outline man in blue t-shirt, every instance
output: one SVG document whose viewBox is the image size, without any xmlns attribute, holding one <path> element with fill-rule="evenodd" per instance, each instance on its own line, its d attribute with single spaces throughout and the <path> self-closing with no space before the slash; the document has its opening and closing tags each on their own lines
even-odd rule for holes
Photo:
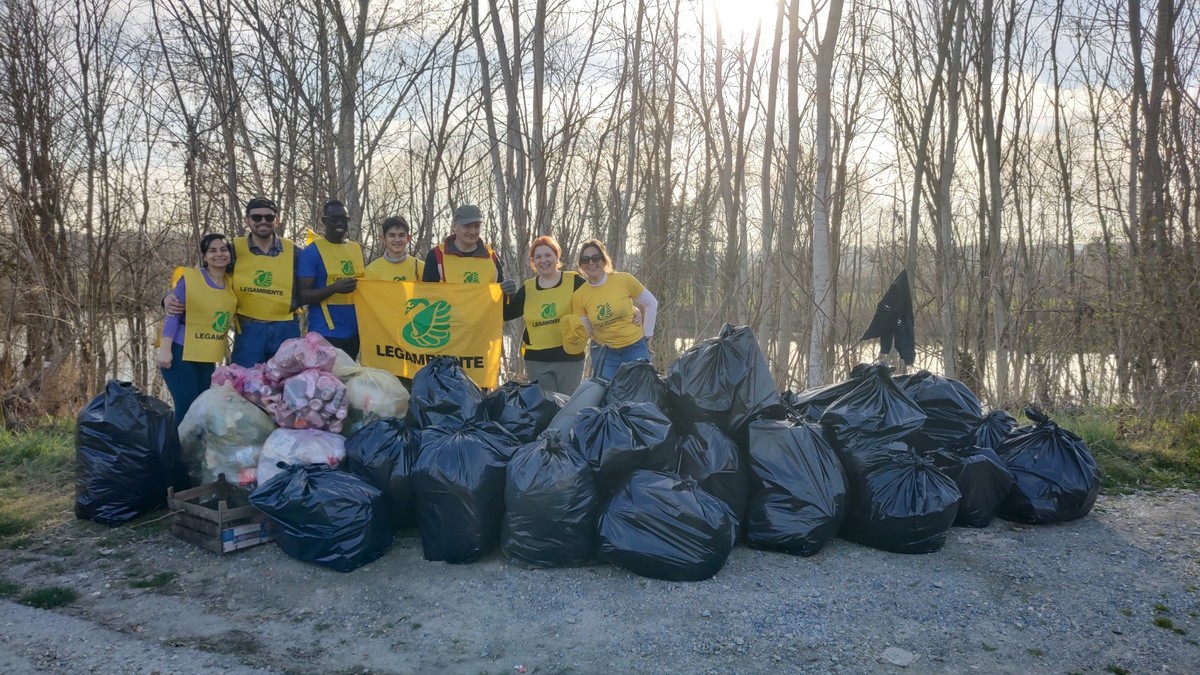
<svg viewBox="0 0 1200 675">
<path fill-rule="evenodd" d="M 362 276 L 365 266 L 361 246 L 345 238 L 349 225 L 349 214 L 341 201 L 331 200 L 324 207 L 321 220 L 324 227 L 324 236 L 302 250 L 297 259 L 297 283 L 300 303 L 309 305 L 308 329 L 322 335 L 332 344 L 355 359 L 359 353 L 359 340 L 356 314 L 352 297 L 358 277 Z"/>
</svg>

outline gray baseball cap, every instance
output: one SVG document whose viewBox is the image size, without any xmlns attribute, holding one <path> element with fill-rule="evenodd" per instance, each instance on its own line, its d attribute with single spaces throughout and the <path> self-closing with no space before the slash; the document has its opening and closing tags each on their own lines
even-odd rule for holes
<svg viewBox="0 0 1200 675">
<path fill-rule="evenodd" d="M 454 212 L 453 221 L 454 226 L 474 223 L 483 223 L 483 217 L 482 213 L 478 206 L 469 204 L 459 206 Z"/>
</svg>

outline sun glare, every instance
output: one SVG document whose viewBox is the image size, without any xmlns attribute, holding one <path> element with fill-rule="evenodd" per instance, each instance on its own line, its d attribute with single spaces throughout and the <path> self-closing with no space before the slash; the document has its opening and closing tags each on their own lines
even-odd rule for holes
<svg viewBox="0 0 1200 675">
<path fill-rule="evenodd" d="M 775 24 L 778 8 L 777 0 L 707 0 L 706 4 L 708 16 L 706 22 L 720 22 L 722 32 L 726 39 L 736 39 L 741 34 L 745 34 L 748 38 L 754 35 L 760 24 L 764 40 L 769 39 Z M 707 32 L 715 34 L 715 25 L 711 25 Z"/>
</svg>

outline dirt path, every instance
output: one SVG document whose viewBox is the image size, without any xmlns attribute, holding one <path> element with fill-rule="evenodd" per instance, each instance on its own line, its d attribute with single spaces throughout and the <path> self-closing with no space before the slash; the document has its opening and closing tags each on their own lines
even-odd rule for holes
<svg viewBox="0 0 1200 675">
<path fill-rule="evenodd" d="M 1200 492 L 1171 492 L 1102 498 L 1090 517 L 1063 526 L 1031 527 L 998 521 L 986 530 L 955 529 L 942 553 L 920 556 L 899 556 L 836 540 L 816 557 L 806 559 L 738 547 L 721 573 L 705 583 L 672 583 L 641 578 L 610 566 L 534 571 L 510 565 L 497 553 L 469 566 L 424 562 L 419 537 L 403 537 L 383 559 L 347 575 L 291 560 L 270 544 L 221 558 L 177 540 L 158 525 L 111 530 L 85 522 L 64 526 L 27 549 L 0 551 L 0 578 L 28 589 L 54 585 L 72 588 L 82 597 L 67 607 L 45 612 L 1 601 L 0 672 L 193 673 L 229 672 L 352 673 L 454 672 L 458 673 L 765 672 L 1122 672 L 1200 672 Z M 131 589 L 136 580 L 160 587 Z"/>
</svg>

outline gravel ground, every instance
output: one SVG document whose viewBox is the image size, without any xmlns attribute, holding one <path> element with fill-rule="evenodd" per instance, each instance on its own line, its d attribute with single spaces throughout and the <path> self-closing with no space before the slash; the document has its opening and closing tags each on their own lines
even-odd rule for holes
<svg viewBox="0 0 1200 675">
<path fill-rule="evenodd" d="M 890 554 L 837 539 L 812 559 L 737 548 L 719 575 L 701 583 L 674 583 L 641 578 L 611 566 L 535 571 L 508 564 L 497 552 L 470 566 L 424 562 L 418 537 L 402 537 L 384 559 L 345 575 L 289 559 L 271 544 L 220 557 L 179 541 L 157 524 L 112 530 L 79 521 L 54 530 L 26 549 L 0 551 L 0 579 L 28 588 L 69 586 L 82 596 L 72 605 L 45 612 L 0 600 L 0 672 L 123 673 L 408 673 L 583 673 L 616 672 L 711 673 L 804 672 L 1200 672 L 1200 494 L 1189 490 L 1101 498 L 1090 516 L 1066 525 L 1034 527 L 998 521 L 984 530 L 955 529 L 941 553 L 913 556 Z M 155 589 L 131 589 L 130 582 L 166 572 L 176 575 Z"/>
</svg>

